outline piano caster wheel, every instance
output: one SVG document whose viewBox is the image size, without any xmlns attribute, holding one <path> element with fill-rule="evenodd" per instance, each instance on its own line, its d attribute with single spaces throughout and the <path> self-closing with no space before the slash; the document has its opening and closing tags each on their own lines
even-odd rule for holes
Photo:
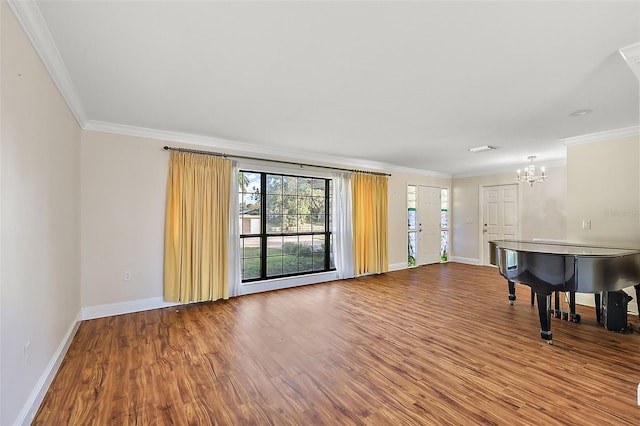
<svg viewBox="0 0 640 426">
<path fill-rule="evenodd" d="M 548 345 L 553 345 L 553 341 L 552 340 L 548 340 L 546 341 Z"/>
<path fill-rule="evenodd" d="M 509 302 L 510 305 L 514 305 L 515 303 L 515 301 L 511 300 Z"/>
<path fill-rule="evenodd" d="M 580 323 L 580 320 L 581 318 L 579 314 L 575 314 L 570 317 L 570 321 L 574 323 Z"/>
</svg>

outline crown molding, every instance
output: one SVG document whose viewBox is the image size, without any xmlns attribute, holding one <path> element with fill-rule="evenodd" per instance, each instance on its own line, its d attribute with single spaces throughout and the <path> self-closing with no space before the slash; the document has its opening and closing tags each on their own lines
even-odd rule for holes
<svg viewBox="0 0 640 426">
<path fill-rule="evenodd" d="M 435 177 L 449 179 L 453 178 L 453 174 L 420 169 L 409 168 L 398 166 L 388 164 L 386 170 L 391 172 L 392 171 L 400 173 L 417 174 L 417 175 Z"/>
<path fill-rule="evenodd" d="M 513 173 L 514 175 L 518 167 L 522 168 L 526 167 L 527 164 L 520 162 L 520 163 L 509 166 L 500 167 L 489 171 L 479 171 L 466 173 L 454 174 L 453 179 L 465 178 L 474 177 L 489 176 L 506 173 Z M 535 167 L 541 167 L 543 166 L 548 168 L 559 167 L 565 167 L 567 163 L 566 159 L 558 159 L 549 161 L 535 162 Z"/>
<path fill-rule="evenodd" d="M 640 43 L 635 43 L 635 44 L 619 49 L 619 52 L 636 76 L 640 79 Z"/>
<path fill-rule="evenodd" d="M 625 128 L 617 129 L 572 137 L 557 140 L 566 146 L 567 146 L 605 141 L 640 135 L 640 126 L 633 126 Z"/>
<path fill-rule="evenodd" d="M 35 1 L 6 0 L 47 70 L 54 83 L 62 95 L 81 128 L 86 123 L 86 115 L 74 84 L 41 13 Z"/>
<path fill-rule="evenodd" d="M 374 171 L 406 173 L 445 178 L 451 178 L 451 174 L 443 173 L 420 169 L 407 168 L 386 163 L 369 161 L 356 158 L 350 158 L 300 151 L 296 151 L 286 148 L 267 147 L 255 144 L 186 133 L 160 130 L 100 121 L 90 120 L 82 128 L 86 130 L 117 134 L 179 143 L 204 147 L 214 148 L 230 155 L 247 155 L 252 156 L 259 155 L 264 156 L 264 160 L 279 160 L 309 162 L 310 160 L 320 166 L 340 166 L 352 169 L 365 169 Z"/>
<path fill-rule="evenodd" d="M 252 144 L 224 139 L 194 134 L 155 129 L 116 123 L 92 120 L 88 120 L 83 129 L 86 130 L 95 131 L 150 139 L 194 145 L 204 147 L 208 147 L 226 151 L 230 151 L 237 154 L 249 152 L 263 154 L 273 154 L 274 150 Z"/>
</svg>

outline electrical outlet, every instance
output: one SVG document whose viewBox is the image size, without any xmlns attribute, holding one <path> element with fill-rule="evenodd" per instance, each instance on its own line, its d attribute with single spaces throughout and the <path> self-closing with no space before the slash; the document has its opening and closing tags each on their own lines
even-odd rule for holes
<svg viewBox="0 0 640 426">
<path fill-rule="evenodd" d="M 582 229 L 591 229 L 591 221 L 589 220 L 583 220 L 582 223 Z"/>
<path fill-rule="evenodd" d="M 123 280 L 125 281 L 129 281 L 133 278 L 132 277 L 131 271 L 124 271 L 123 276 Z"/>
</svg>

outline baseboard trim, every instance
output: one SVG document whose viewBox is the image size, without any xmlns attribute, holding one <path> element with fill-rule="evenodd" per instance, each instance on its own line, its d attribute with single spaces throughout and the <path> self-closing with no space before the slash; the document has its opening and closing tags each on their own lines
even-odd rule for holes
<svg viewBox="0 0 640 426">
<path fill-rule="evenodd" d="M 576 293 L 576 304 L 587 306 L 595 308 L 595 299 L 592 293 Z M 634 315 L 638 315 L 638 309 L 637 304 L 635 300 L 635 292 L 633 287 L 628 287 L 623 290 L 632 297 L 634 298 L 634 299 L 629 302 L 627 309 L 627 314 Z"/>
<path fill-rule="evenodd" d="M 322 283 L 337 280 L 337 275 L 336 271 L 325 272 L 289 277 L 278 278 L 262 281 L 240 284 L 237 294 L 239 296 L 289 288 Z"/>
<path fill-rule="evenodd" d="M 80 312 L 70 326 L 65 336 L 53 355 L 39 379 L 13 425 L 29 426 L 30 425 L 46 394 L 61 364 L 76 333 L 80 324 Z"/>
<path fill-rule="evenodd" d="M 179 303 L 171 302 L 165 302 L 162 297 L 156 297 L 154 298 L 141 299 L 118 303 L 93 306 L 82 308 L 81 315 L 82 320 L 86 320 L 124 314 L 167 307 L 179 305 Z"/>
<path fill-rule="evenodd" d="M 450 260 L 451 261 L 461 263 L 481 266 L 482 264 L 483 263 L 479 260 L 481 259 L 469 258 L 455 256 L 452 256 Z"/>
<path fill-rule="evenodd" d="M 408 268 L 408 266 L 406 262 L 402 263 L 388 264 L 388 270 L 390 271 L 394 271 L 406 269 Z"/>
</svg>

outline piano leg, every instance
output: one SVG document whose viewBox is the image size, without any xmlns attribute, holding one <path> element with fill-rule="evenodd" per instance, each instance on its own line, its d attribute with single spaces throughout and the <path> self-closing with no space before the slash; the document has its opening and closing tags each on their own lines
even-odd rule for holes
<svg viewBox="0 0 640 426">
<path fill-rule="evenodd" d="M 635 284 L 637 285 L 634 285 L 636 296 L 636 301 L 638 309 L 639 314 L 638 316 L 640 320 L 640 284 Z"/>
<path fill-rule="evenodd" d="M 569 306 L 571 315 L 574 315 L 575 313 L 575 292 L 571 291 L 569 293 Z"/>
<path fill-rule="evenodd" d="M 547 341 L 548 344 L 552 344 L 551 319 L 551 313 L 550 309 L 551 305 L 551 294 L 546 294 L 536 293 L 541 329 L 541 338 Z"/>
<path fill-rule="evenodd" d="M 601 295 L 599 292 L 595 292 L 597 293 L 594 293 L 595 304 L 596 318 L 598 324 L 602 323 L 601 322 Z"/>
<path fill-rule="evenodd" d="M 560 296 L 558 291 L 554 291 L 554 309 L 552 312 L 552 317 L 557 318 L 562 318 L 563 313 L 562 312 L 560 302 Z"/>
<path fill-rule="evenodd" d="M 515 288 L 515 282 L 513 281 L 508 280 L 508 284 L 509 294 L 508 296 L 509 300 L 509 304 L 512 305 L 514 304 L 516 299 Z"/>
<path fill-rule="evenodd" d="M 576 313 L 575 291 L 570 291 L 569 294 L 569 301 L 570 311 L 569 320 L 574 323 L 579 323 L 581 319 L 580 315 Z"/>
</svg>

